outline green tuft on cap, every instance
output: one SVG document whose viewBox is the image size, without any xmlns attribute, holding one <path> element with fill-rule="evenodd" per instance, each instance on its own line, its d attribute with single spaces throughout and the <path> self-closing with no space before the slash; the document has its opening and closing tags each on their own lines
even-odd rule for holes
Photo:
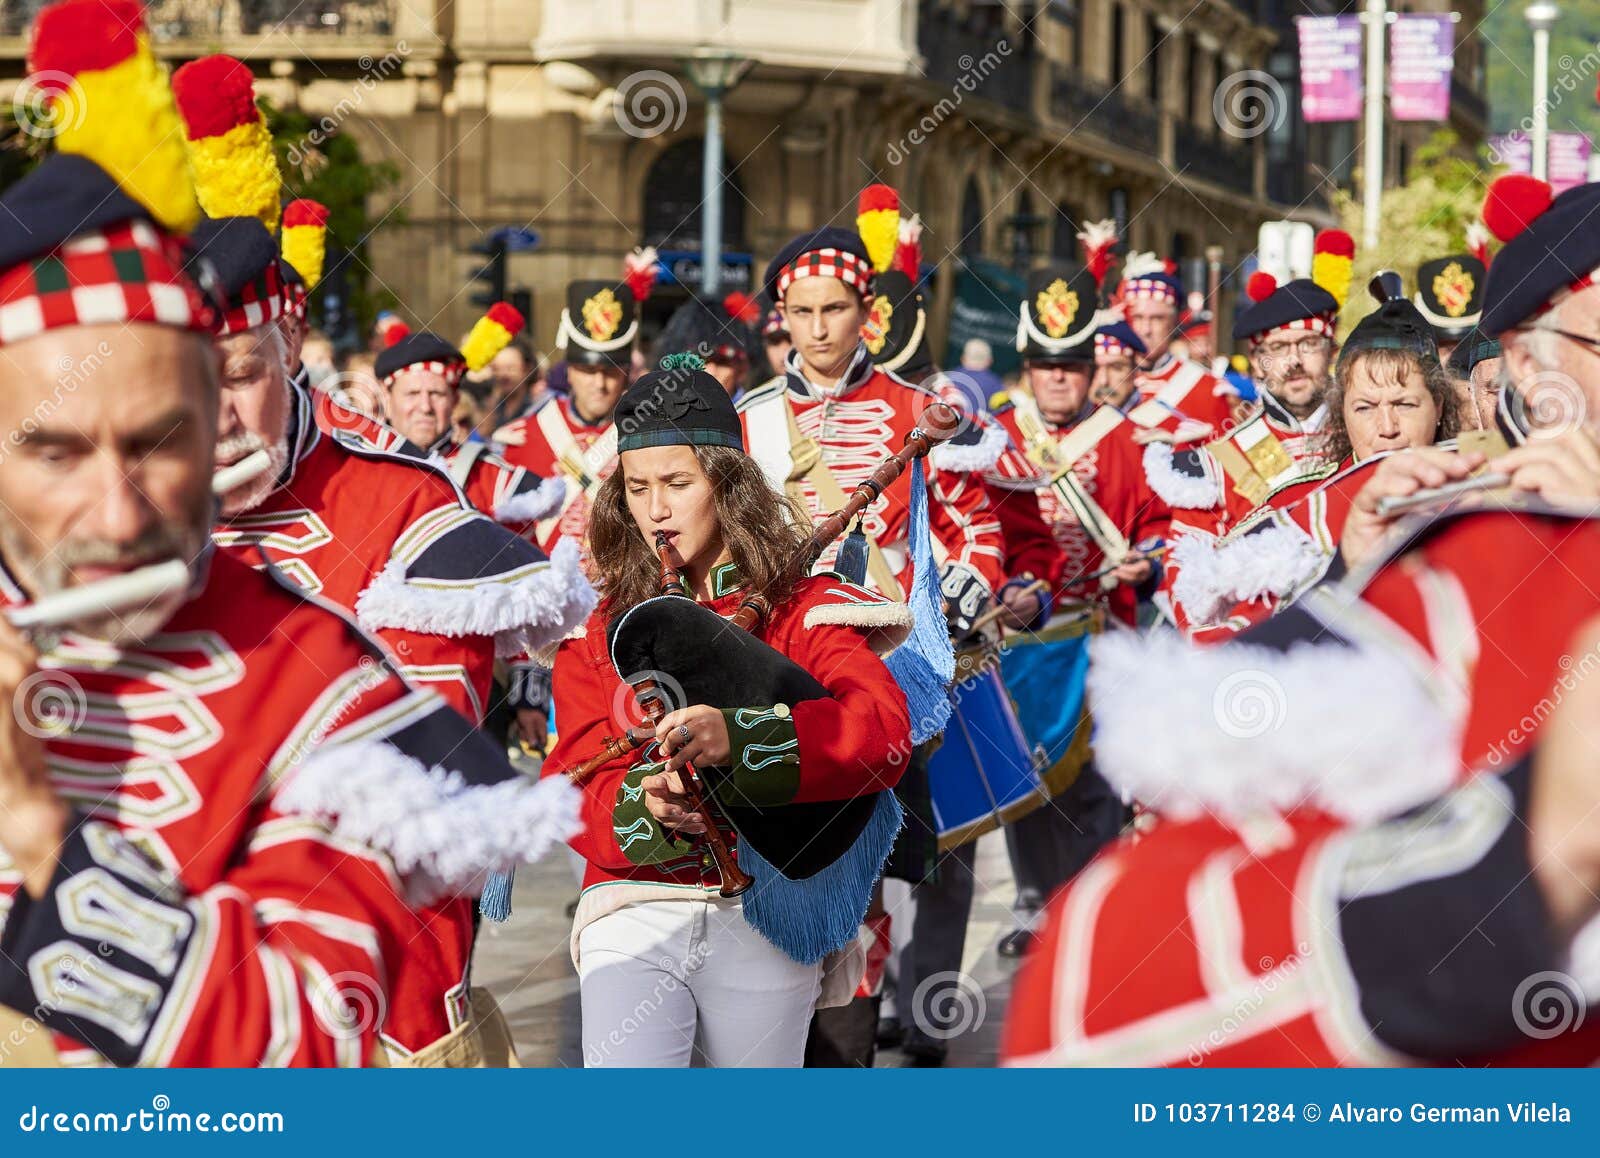
<svg viewBox="0 0 1600 1158">
<path fill-rule="evenodd" d="M 662 371 L 669 371 L 685 369 L 693 371 L 704 370 L 705 361 L 697 354 L 686 352 L 665 355 L 660 361 L 659 366 Z"/>
</svg>

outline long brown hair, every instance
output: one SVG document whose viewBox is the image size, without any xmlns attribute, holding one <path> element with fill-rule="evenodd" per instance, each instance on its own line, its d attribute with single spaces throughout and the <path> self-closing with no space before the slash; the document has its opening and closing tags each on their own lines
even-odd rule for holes
<svg viewBox="0 0 1600 1158">
<path fill-rule="evenodd" d="M 1369 377 L 1381 383 L 1396 384 L 1403 382 L 1410 368 L 1418 368 L 1422 374 L 1425 388 L 1436 407 L 1438 417 L 1435 432 L 1435 442 L 1454 438 L 1459 432 L 1459 411 L 1456 391 L 1447 373 L 1438 361 L 1406 351 L 1380 348 L 1371 348 L 1357 352 L 1340 363 L 1334 378 L 1323 394 L 1327 412 L 1322 453 L 1334 462 L 1342 462 L 1353 453 L 1343 414 L 1343 402 L 1357 366 L 1367 366 Z"/>
<path fill-rule="evenodd" d="M 721 534 L 746 591 L 762 593 L 774 608 L 789 598 L 803 575 L 798 562 L 809 538 L 810 521 L 797 504 L 774 490 L 756 462 L 741 451 L 720 446 L 695 446 L 692 451 L 711 485 Z M 588 529 L 592 569 L 603 598 L 605 614 L 613 616 L 658 593 L 659 560 L 628 508 L 621 465 L 599 487 Z"/>
</svg>

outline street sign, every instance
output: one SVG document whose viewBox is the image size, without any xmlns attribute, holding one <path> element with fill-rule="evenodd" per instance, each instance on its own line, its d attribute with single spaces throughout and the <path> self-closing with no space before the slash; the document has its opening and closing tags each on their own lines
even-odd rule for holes
<svg viewBox="0 0 1600 1158">
<path fill-rule="evenodd" d="M 536 249 L 543 239 L 537 231 L 521 227 L 504 226 L 494 230 L 489 235 L 490 240 L 501 242 L 506 252 L 524 252 Z"/>
<path fill-rule="evenodd" d="M 1272 275 L 1280 284 L 1296 278 L 1310 277 L 1312 267 L 1315 231 L 1311 225 L 1303 222 L 1276 221 L 1261 223 L 1258 234 L 1257 256 L 1259 268 Z"/>
<path fill-rule="evenodd" d="M 657 253 L 661 271 L 660 279 L 663 284 L 676 283 L 692 291 L 698 291 L 701 280 L 701 254 L 699 250 L 684 251 L 664 250 Z M 722 253 L 720 267 L 719 290 L 750 292 L 753 281 L 753 259 L 749 253 Z"/>
</svg>

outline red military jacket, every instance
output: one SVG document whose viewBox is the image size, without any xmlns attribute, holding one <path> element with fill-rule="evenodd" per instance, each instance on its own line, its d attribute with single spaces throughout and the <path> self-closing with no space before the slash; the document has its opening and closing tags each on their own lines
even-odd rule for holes
<svg viewBox="0 0 1600 1158">
<path fill-rule="evenodd" d="M 310 397 L 296 390 L 291 428 L 291 467 L 277 489 L 257 508 L 220 522 L 212 534 L 217 545 L 256 566 L 263 555 L 299 587 L 350 612 L 392 649 L 408 679 L 437 688 L 468 719 L 481 720 L 496 660 L 551 647 L 592 610 L 595 595 L 579 570 L 575 548 L 566 547 L 549 560 L 529 543 L 474 511 L 446 474 L 422 461 L 323 436 L 312 420 Z"/>
<path fill-rule="evenodd" d="M 451 1032 L 464 1014 L 470 933 L 465 895 L 515 846 L 530 857 L 565 833 L 572 805 L 522 787 L 502 755 L 432 693 L 409 688 L 355 626 L 272 577 L 217 552 L 200 589 L 149 640 L 120 648 L 69 632 L 42 653 L 33 694 L 59 708 L 45 746 L 50 779 L 74 819 L 48 894 L 34 899 L 0 850 L 0 1003 L 45 1024 L 64 1063 L 177 1066 L 360 1065 L 373 1059 L 379 1043 L 408 1052 Z M 521 811 L 518 827 L 485 825 L 486 816 Z M 22 601 L 14 582 L 0 574 L 0 602 Z M 465 778 L 451 786 L 445 768 Z"/>
<path fill-rule="evenodd" d="M 515 420 L 495 432 L 494 438 L 507 462 L 541 478 L 565 478 L 568 488 L 558 513 L 540 519 L 536 542 L 549 553 L 563 536 L 585 549 L 588 514 L 595 489 L 616 468 L 616 436 L 609 416 L 594 424 L 578 415 L 569 398 L 552 395 L 539 405 L 533 413 Z"/>
<path fill-rule="evenodd" d="M 1097 756 L 1108 778 L 1167 817 L 1138 841 L 1122 842 L 1093 864 L 1051 904 L 1048 931 L 1015 986 L 1005 1053 L 1016 1064 L 1392 1064 L 1402 1061 L 1367 1021 L 1339 921 L 1340 905 L 1441 874 L 1500 832 L 1510 808 L 1492 780 L 1529 756 L 1553 696 L 1583 674 L 1571 652 L 1575 633 L 1596 614 L 1591 578 L 1600 563 L 1600 523 L 1519 499 L 1506 511 L 1494 495 L 1462 498 L 1457 514 L 1418 520 L 1400 546 L 1332 591 L 1315 590 L 1273 622 L 1289 650 L 1186 648 L 1174 641 L 1112 642 L 1095 656 Z M 1461 1062 L 1590 1063 L 1600 1052 L 1593 1025 L 1581 1031 Z M 1431 825 L 1408 817 L 1380 856 L 1370 835 L 1409 808 L 1447 799 L 1446 850 L 1417 842 Z M 1139 703 L 1155 693 L 1163 710 L 1160 734 L 1145 726 Z M 1409 970 L 1420 986 L 1447 953 Z"/>
<path fill-rule="evenodd" d="M 1138 371 L 1135 377 L 1136 394 L 1141 403 L 1154 401 L 1170 413 L 1170 420 L 1160 423 L 1164 428 L 1173 429 L 1184 419 L 1210 426 L 1216 434 L 1233 426 L 1232 411 L 1233 397 L 1222 382 L 1198 363 L 1177 358 L 1168 352 L 1151 369 Z"/>
<path fill-rule="evenodd" d="M 936 394 L 876 367 L 862 345 L 840 383 L 828 389 L 809 382 L 799 372 L 793 355 L 787 374 L 744 394 L 738 402 L 747 450 L 775 485 L 782 486 L 796 469 L 784 403 L 792 413 L 801 435 L 818 443 L 823 458 L 845 496 L 901 447 Z M 951 563 L 970 569 L 992 593 L 1004 580 L 1004 544 L 999 523 L 989 508 L 979 471 L 991 466 L 1003 447 L 1002 433 L 991 427 L 977 446 L 936 446 L 928 462 L 929 523 L 941 569 Z M 907 549 L 911 473 L 908 469 L 867 510 L 863 528 L 879 546 L 904 591 L 909 591 L 913 570 Z M 795 480 L 805 507 L 818 522 L 835 508 L 824 502 L 808 478 Z M 837 544 L 819 560 L 819 567 L 831 566 Z"/>
<path fill-rule="evenodd" d="M 1051 487 L 1049 474 L 1031 458 L 1016 404 L 996 409 L 994 418 L 1008 431 L 1011 442 L 994 467 L 983 475 L 989 501 L 1002 526 L 1007 549 L 1006 570 L 1012 575 L 1048 579 L 1055 599 L 1105 599 L 1117 617 L 1132 625 L 1137 603 L 1135 591 L 1124 583 L 1107 588 L 1096 573 L 1111 565 L 1097 536 L 1088 530 L 1078 512 Z M 1111 407 L 1087 409 L 1080 421 L 1057 427 L 1041 421 L 1054 446 L 1075 455 L 1070 466 L 1082 492 L 1131 547 L 1164 538 L 1170 514 L 1167 506 L 1149 487 L 1142 471 L 1142 447 L 1133 441 L 1135 426 Z M 1076 431 L 1093 443 L 1079 453 L 1072 439 Z"/>
<path fill-rule="evenodd" d="M 875 652 L 903 638 L 910 625 L 909 608 L 825 573 L 804 580 L 792 598 L 773 611 L 757 636 L 810 672 L 829 690 L 831 698 L 794 703 L 788 715 L 799 758 L 794 802 L 850 799 L 891 787 L 899 780 L 909 748 L 910 723 L 905 696 Z M 667 835 L 646 810 L 638 781 L 653 768 L 635 756 L 613 759 L 583 785 L 582 831 L 569 842 L 585 859 L 584 896 L 627 897 L 615 887 L 620 881 L 650 888 L 717 887 L 717 875 L 708 853 Z M 592 616 L 582 635 L 563 642 L 556 656 L 553 681 L 560 736 L 541 773 L 557 777 L 602 750 L 602 739 L 619 731 L 619 708 L 633 705 L 633 693 L 613 668 L 606 642 L 607 615 L 604 606 Z M 709 606 L 727 618 L 736 613 L 743 595 L 731 563 L 712 575 L 715 594 Z M 736 777 L 742 764 L 739 728 L 730 725 Z M 598 915 L 590 902 L 580 913 L 580 921 Z"/>
<path fill-rule="evenodd" d="M 424 459 L 435 455 L 474 508 L 531 540 L 537 522 L 555 513 L 565 496 L 566 486 L 561 480 L 543 479 L 504 460 L 495 444 L 476 442 L 457 443 L 448 433 L 427 448 L 418 447 L 390 426 L 345 405 L 320 388 L 312 393 L 316 426 L 324 433 L 336 439 L 351 439 L 372 449 Z"/>
</svg>

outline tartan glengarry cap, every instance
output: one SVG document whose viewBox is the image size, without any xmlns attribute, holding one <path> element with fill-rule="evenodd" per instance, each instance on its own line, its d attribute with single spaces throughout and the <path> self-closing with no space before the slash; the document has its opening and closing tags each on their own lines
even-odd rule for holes
<svg viewBox="0 0 1600 1158">
<path fill-rule="evenodd" d="M 182 241 L 156 224 L 147 209 L 123 193 L 112 178 L 92 162 L 78 155 L 58 154 L 48 158 L 0 198 L 0 346 L 15 344 L 54 328 L 105 323 L 149 323 L 199 332 L 210 331 L 216 312 L 204 286 L 208 275 L 185 273 L 187 252 Z"/>
<path fill-rule="evenodd" d="M 722 446 L 744 451 L 741 423 L 730 397 L 717 380 L 704 371 L 699 357 L 681 353 L 664 357 L 662 368 L 643 375 L 625 391 L 617 405 L 614 418 L 619 453 L 651 447 L 682 445 L 695 446 Z"/>
<path fill-rule="evenodd" d="M 800 278 L 811 276 L 835 277 L 851 286 L 864 298 L 872 293 L 873 267 L 864 243 L 856 232 L 838 227 L 826 227 L 791 239 L 768 264 L 763 279 L 763 290 L 772 301 L 781 302 L 789 285 Z"/>
<path fill-rule="evenodd" d="M 190 238 L 198 257 L 206 260 L 215 272 L 224 304 L 224 311 L 216 330 L 219 336 L 228 336 L 274 321 L 285 314 L 287 305 L 283 282 L 283 264 L 275 238 L 258 219 L 251 217 L 202 219 Z"/>
<path fill-rule="evenodd" d="M 408 369 L 425 369 L 441 375 L 453 386 L 458 382 L 466 366 L 465 359 L 459 349 L 443 338 L 429 331 L 411 334 L 380 352 L 374 360 L 374 374 L 384 386 L 389 386 L 397 375 Z"/>
</svg>

